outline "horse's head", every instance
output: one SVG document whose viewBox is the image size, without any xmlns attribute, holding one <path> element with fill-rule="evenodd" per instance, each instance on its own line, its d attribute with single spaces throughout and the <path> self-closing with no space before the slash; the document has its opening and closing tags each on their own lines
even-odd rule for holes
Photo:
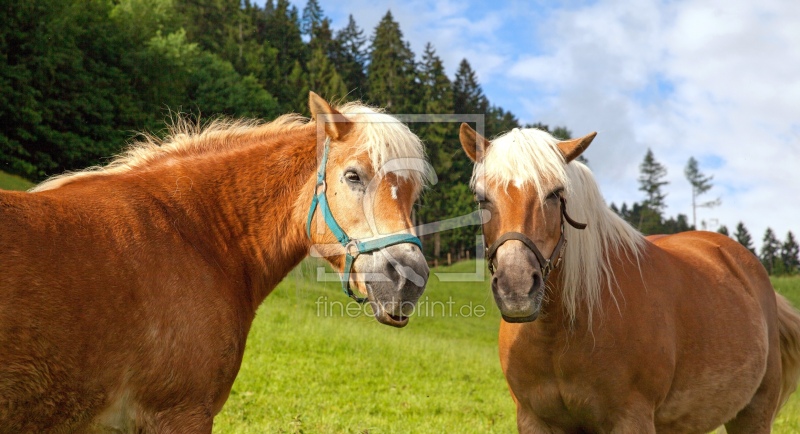
<svg viewBox="0 0 800 434">
<path fill-rule="evenodd" d="M 354 291 L 366 295 L 379 322 L 397 327 L 404 327 L 427 282 L 429 270 L 418 240 L 412 233 L 411 210 L 429 172 L 421 141 L 402 123 L 393 117 L 361 105 L 351 104 L 335 109 L 316 94 L 310 93 L 310 110 L 317 126 L 320 163 L 317 174 L 316 202 L 309 216 L 309 233 L 317 251 L 342 273 L 344 290 L 356 298 Z"/>
<path fill-rule="evenodd" d="M 529 322 L 538 318 L 549 272 L 558 265 L 565 245 L 563 227 L 566 222 L 580 229 L 582 225 L 570 219 L 566 212 L 566 199 L 570 188 L 566 165 L 586 150 L 596 133 L 578 139 L 559 142 L 545 132 L 533 129 L 515 129 L 490 142 L 466 124 L 461 124 L 460 141 L 465 152 L 476 164 L 472 185 L 480 207 L 490 212 L 490 220 L 483 225 L 489 268 L 493 274 L 491 284 L 495 300 L 505 320 L 511 322 Z"/>
</svg>

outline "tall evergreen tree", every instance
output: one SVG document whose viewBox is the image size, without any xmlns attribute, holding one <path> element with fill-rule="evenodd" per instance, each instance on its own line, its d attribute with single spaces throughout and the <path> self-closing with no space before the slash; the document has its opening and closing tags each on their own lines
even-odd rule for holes
<svg viewBox="0 0 800 434">
<path fill-rule="evenodd" d="M 640 176 L 638 180 L 640 185 L 639 190 L 644 192 L 646 196 L 644 204 L 652 209 L 661 213 L 666 207 L 665 199 L 667 194 L 662 191 L 662 187 L 668 184 L 668 181 L 663 180 L 667 173 L 666 167 L 656 160 L 651 149 L 648 149 L 644 159 L 640 166 Z"/>
<path fill-rule="evenodd" d="M 656 160 L 651 149 L 648 149 L 644 159 L 640 165 L 639 190 L 644 192 L 646 197 L 642 204 L 643 209 L 640 216 L 639 229 L 646 234 L 650 234 L 659 232 L 662 225 L 663 217 L 663 213 L 666 206 L 665 199 L 666 195 L 661 188 L 669 183 L 663 179 L 667 173 L 666 168 Z"/>
<path fill-rule="evenodd" d="M 776 268 L 780 253 L 781 245 L 771 228 L 767 228 L 764 235 L 763 242 L 760 254 L 760 258 L 762 263 L 770 275 L 778 271 Z"/>
<path fill-rule="evenodd" d="M 352 15 L 350 15 L 347 26 L 337 32 L 335 39 L 337 51 L 332 56 L 335 67 L 342 77 L 347 87 L 348 91 L 358 90 L 359 97 L 364 92 L 366 85 L 366 65 L 368 58 L 368 54 L 365 48 L 366 40 L 363 31 L 357 25 Z"/>
<path fill-rule="evenodd" d="M 300 23 L 300 29 L 303 35 L 313 36 L 315 29 L 321 25 L 324 18 L 324 14 L 318 0 L 308 0 L 302 12 L 302 19 Z"/>
<path fill-rule="evenodd" d="M 334 38 L 333 33 L 330 27 L 330 19 L 325 18 L 313 29 L 311 38 L 308 45 L 312 53 L 316 50 L 321 50 L 324 55 L 330 59 L 333 59 L 339 50 L 337 46 L 338 44 Z"/>
<path fill-rule="evenodd" d="M 425 144 L 428 157 L 434 169 L 439 176 L 439 184 L 436 188 L 426 191 L 422 198 L 418 214 L 422 221 L 427 223 L 442 220 L 449 217 L 456 217 L 455 210 L 447 200 L 448 189 L 452 187 L 453 173 L 451 169 L 453 156 L 456 150 L 451 148 L 457 145 L 450 139 L 456 135 L 455 124 L 433 120 L 429 122 L 425 122 L 415 125 L 415 130 Z M 451 83 L 445 73 L 443 63 L 436 53 L 432 45 L 428 42 L 423 53 L 422 61 L 418 67 L 419 73 L 420 95 L 418 112 L 431 115 L 452 113 L 453 104 Z M 463 231 L 449 231 L 445 233 L 437 232 L 433 234 L 433 248 L 431 253 L 435 259 L 440 257 L 442 243 L 446 246 L 459 244 L 459 236 L 463 236 Z"/>
<path fill-rule="evenodd" d="M 700 172 L 697 160 L 693 157 L 690 157 L 685 168 L 684 173 L 692 188 L 692 201 L 693 217 L 692 224 L 696 229 L 696 208 L 709 208 L 717 206 L 722 202 L 718 199 L 697 204 L 697 197 L 707 192 L 713 187 L 712 180 L 714 176 L 706 176 Z"/>
<path fill-rule="evenodd" d="M 749 232 L 745 227 L 743 222 L 739 222 L 736 227 L 736 230 L 734 234 L 734 238 L 741 244 L 755 255 L 756 253 L 755 249 L 753 245 L 752 238 Z"/>
<path fill-rule="evenodd" d="M 482 89 L 478 82 L 477 76 L 466 58 L 460 62 L 453 84 L 454 112 L 458 114 L 483 114 L 487 113 L 489 106 L 488 100 L 483 93 Z"/>
<path fill-rule="evenodd" d="M 321 48 L 316 48 L 312 54 L 312 57 L 308 65 L 308 79 L 307 81 L 309 89 L 319 94 L 329 101 L 343 98 L 347 92 L 345 85 L 343 81 L 335 69 L 332 63 Z"/>
<path fill-rule="evenodd" d="M 416 72 L 415 68 L 414 55 L 408 43 L 403 40 L 403 36 L 399 26 L 389 10 L 378 24 L 375 30 L 370 51 L 371 59 L 368 67 L 367 82 L 369 99 L 375 104 L 382 106 L 395 113 L 407 113 L 413 111 Z"/>
<path fill-rule="evenodd" d="M 428 43 L 425 48 L 419 70 L 420 95 L 418 112 L 426 114 L 448 114 L 453 112 L 453 95 L 450 80 L 446 75 L 443 63 L 436 53 L 432 45 Z M 448 172 L 452 163 L 452 150 L 446 147 L 454 132 L 453 124 L 442 122 L 430 122 L 421 124 L 417 129 L 426 144 L 428 156 L 437 173 L 444 175 Z"/>
<path fill-rule="evenodd" d="M 729 230 L 726 225 L 722 225 L 718 228 L 717 232 L 721 234 L 726 236 L 730 236 Z"/>
<path fill-rule="evenodd" d="M 287 87 L 294 92 L 289 94 L 284 104 L 290 106 L 294 112 L 306 115 L 310 115 L 307 104 L 309 90 L 308 81 L 308 75 L 302 66 L 299 60 L 295 60 L 292 70 L 286 79 Z"/>
<path fill-rule="evenodd" d="M 781 259 L 785 273 L 790 274 L 797 274 L 800 270 L 800 248 L 792 232 L 789 231 L 786 238 L 786 241 L 782 244 L 780 253 Z"/>
<path fill-rule="evenodd" d="M 275 81 L 268 81 L 265 86 L 277 99 L 283 112 L 296 112 L 301 113 L 307 111 L 306 95 L 301 97 L 297 94 L 309 86 L 304 81 L 306 76 L 301 66 L 306 65 L 308 58 L 307 46 L 302 42 L 299 25 L 297 9 L 289 4 L 289 0 L 278 0 L 273 9 L 266 17 L 264 24 L 264 40 L 272 47 L 276 49 L 276 58 L 277 74 L 271 77 Z M 298 62 L 300 66 L 300 71 L 295 70 Z"/>
</svg>

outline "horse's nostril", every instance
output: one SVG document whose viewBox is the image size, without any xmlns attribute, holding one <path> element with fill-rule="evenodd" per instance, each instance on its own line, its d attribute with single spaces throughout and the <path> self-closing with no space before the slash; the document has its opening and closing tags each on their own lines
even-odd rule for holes
<svg viewBox="0 0 800 434">
<path fill-rule="evenodd" d="M 532 278 L 532 283 L 531 288 L 529 292 L 531 294 L 540 289 L 542 284 L 542 280 L 541 276 L 539 272 L 534 272 Z"/>
</svg>

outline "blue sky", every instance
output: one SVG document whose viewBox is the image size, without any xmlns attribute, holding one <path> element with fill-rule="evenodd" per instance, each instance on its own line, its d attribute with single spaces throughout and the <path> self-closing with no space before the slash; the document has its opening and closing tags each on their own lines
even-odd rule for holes
<svg viewBox="0 0 800 434">
<path fill-rule="evenodd" d="M 418 56 L 427 42 L 432 42 L 452 78 L 459 61 L 466 57 L 477 72 L 485 93 L 492 103 L 514 112 L 522 123 L 539 121 L 552 125 L 566 125 L 578 136 L 597 130 L 598 136 L 586 155 L 608 202 L 639 201 L 643 197 L 637 188 L 638 167 L 648 147 L 668 169 L 667 214 L 691 214 L 691 191 L 682 170 L 691 155 L 698 159 L 702 172 L 713 174 L 716 185 L 703 199 L 722 198 L 721 207 L 698 210 L 698 220 L 705 220 L 712 230 L 722 223 L 733 229 L 737 222 L 744 221 L 759 248 L 765 228 L 770 225 L 782 240 L 788 230 L 800 233 L 800 24 L 800 2 L 768 0 L 659 1 L 655 0 L 541 1 L 508 1 L 450 0 L 437 2 L 368 0 L 339 1 L 319 0 L 335 30 L 344 26 L 350 13 L 368 36 L 389 8 Z M 292 2 L 301 10 L 306 0 Z"/>
</svg>

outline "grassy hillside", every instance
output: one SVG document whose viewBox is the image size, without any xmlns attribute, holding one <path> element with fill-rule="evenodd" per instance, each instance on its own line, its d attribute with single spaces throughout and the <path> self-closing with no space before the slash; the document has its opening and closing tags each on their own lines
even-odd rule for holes
<svg viewBox="0 0 800 434">
<path fill-rule="evenodd" d="M 0 171 L 0 189 L 9 190 L 26 190 L 32 187 L 34 184 L 18 176 L 9 174 L 4 172 Z"/>
<path fill-rule="evenodd" d="M 515 412 L 497 358 L 497 337 L 499 314 L 484 282 L 442 283 L 433 275 L 415 317 L 406 328 L 398 330 L 384 326 L 363 314 L 350 316 L 346 313 L 347 299 L 341 294 L 338 282 L 315 283 L 316 270 L 310 261 L 292 272 L 261 307 L 250 335 L 243 365 L 230 397 L 215 425 L 216 433 L 409 433 L 492 433 L 515 432 Z M 800 397 L 792 399 L 775 424 L 775 433 L 800 433 Z M 800 305 L 800 279 L 775 279 L 777 288 Z M 475 272 L 475 261 L 468 261 L 433 271 Z"/>
</svg>

